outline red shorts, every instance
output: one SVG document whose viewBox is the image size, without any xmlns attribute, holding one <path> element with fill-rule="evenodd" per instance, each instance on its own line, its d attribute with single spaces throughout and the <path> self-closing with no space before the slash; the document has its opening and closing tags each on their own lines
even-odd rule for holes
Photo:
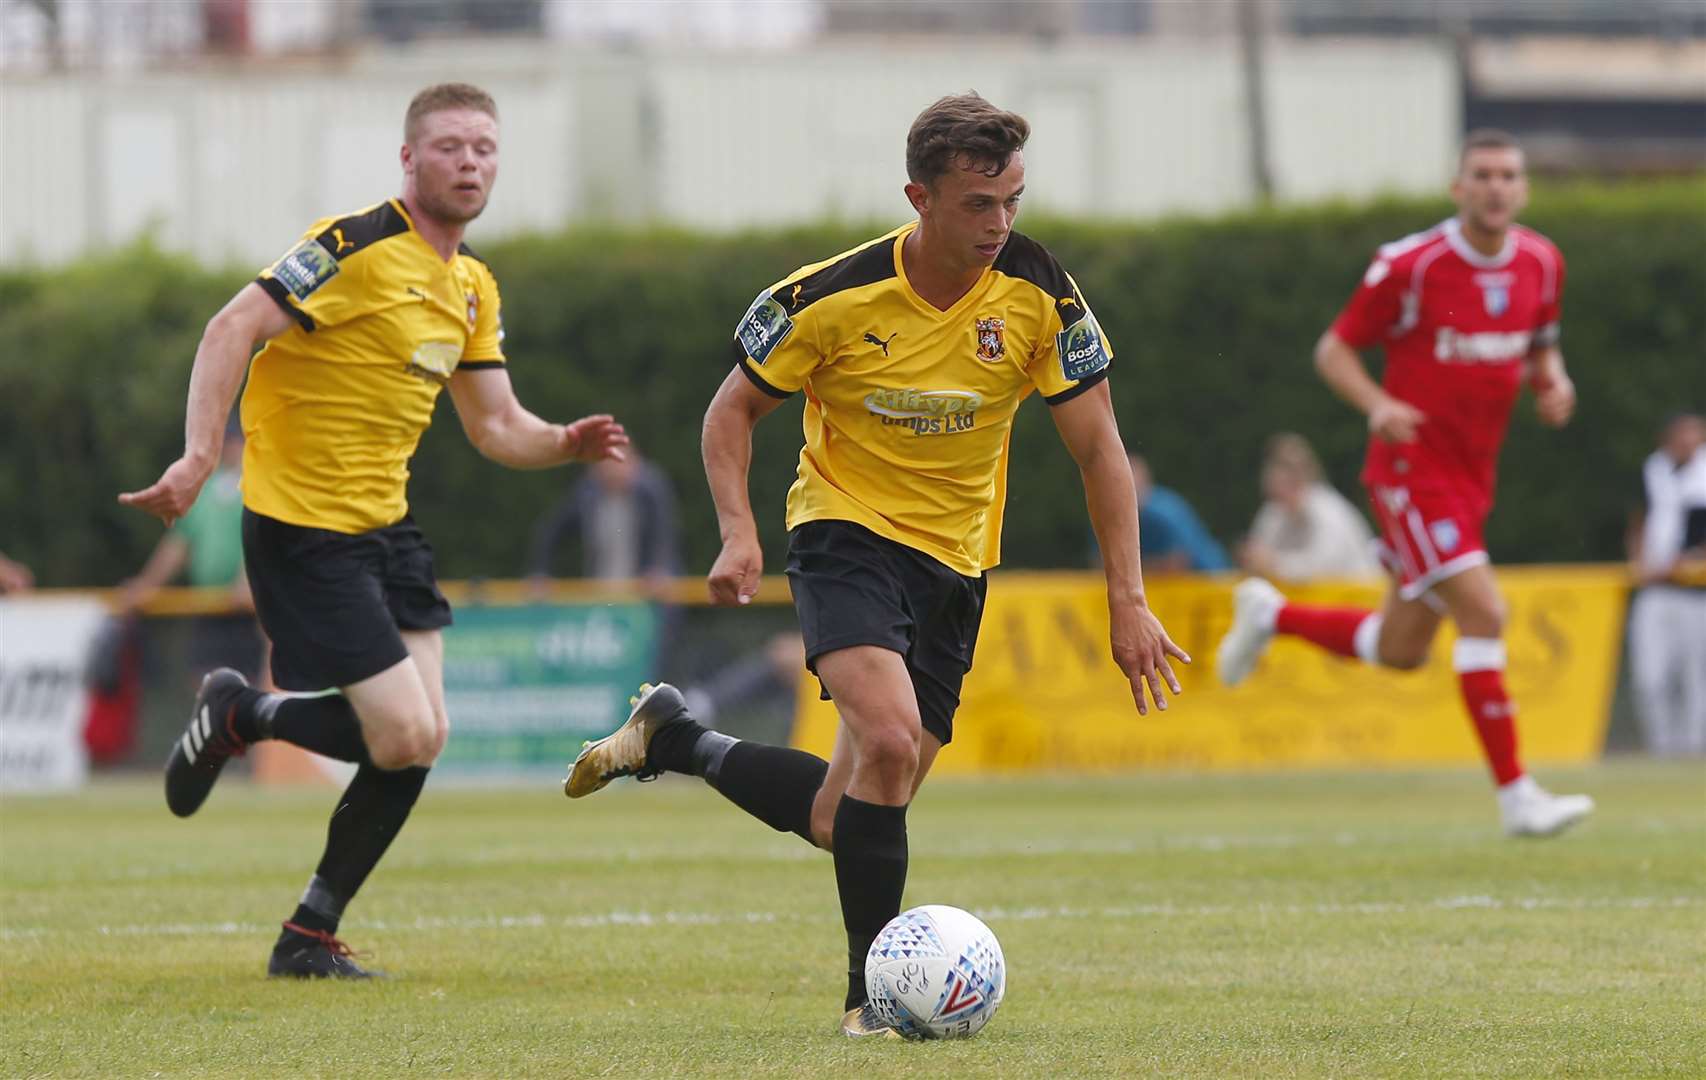
<svg viewBox="0 0 1706 1080">
<path fill-rule="evenodd" d="M 1407 601 L 1422 598 L 1436 584 L 1471 567 L 1489 562 L 1483 538 L 1484 500 L 1446 485 L 1417 488 L 1399 485 L 1370 484 L 1370 500 L 1381 532 L 1379 544 L 1381 560 L 1397 580 L 1399 596 Z"/>
</svg>

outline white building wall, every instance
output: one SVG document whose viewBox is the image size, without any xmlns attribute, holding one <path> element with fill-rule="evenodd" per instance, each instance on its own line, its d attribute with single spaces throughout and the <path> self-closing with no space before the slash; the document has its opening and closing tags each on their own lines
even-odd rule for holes
<svg viewBox="0 0 1706 1080">
<path fill-rule="evenodd" d="M 590 222 L 661 221 L 715 230 L 782 225 L 826 217 L 875 222 L 904 221 L 904 134 L 919 109 L 938 96 L 971 88 L 1032 119 L 1027 206 L 1062 214 L 1122 218 L 1232 209 L 1253 201 L 1239 61 L 1233 42 L 1136 40 L 1116 43 L 1063 42 L 1051 48 L 999 42 L 946 50 L 923 43 L 872 41 L 740 54 L 697 51 L 570 52 L 535 42 L 355 54 L 343 61 L 89 79 L 13 77 L 0 82 L 0 262 L 56 263 L 131 240 L 150 227 L 161 246 L 216 263 L 256 265 L 277 256 L 316 217 L 362 207 L 397 192 L 401 115 L 413 91 L 430 82 L 465 78 L 491 89 L 503 114 L 503 155 L 496 195 L 471 240 Z M 1281 200 L 1438 190 L 1449 173 L 1460 110 L 1454 63 L 1444 48 L 1423 43 L 1275 42 L 1268 63 L 1271 164 Z"/>
</svg>

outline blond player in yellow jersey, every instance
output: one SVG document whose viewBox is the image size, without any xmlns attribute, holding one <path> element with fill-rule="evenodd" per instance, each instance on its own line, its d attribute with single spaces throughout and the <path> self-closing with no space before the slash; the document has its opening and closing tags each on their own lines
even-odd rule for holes
<svg viewBox="0 0 1706 1080">
<path fill-rule="evenodd" d="M 269 975 L 364 978 L 336 933 L 339 918 L 408 816 L 449 733 L 442 686 L 442 627 L 451 623 L 451 609 L 434 581 L 432 549 L 407 512 L 408 464 L 441 390 L 448 388 L 469 441 L 487 458 L 517 469 L 622 456 L 626 433 L 609 415 L 593 415 L 567 425 L 548 424 L 519 405 L 505 367 L 498 290 L 490 270 L 461 241 L 466 225 L 482 212 L 497 174 L 499 133 L 495 103 L 483 90 L 464 84 L 441 84 L 419 92 L 405 114 L 401 196 L 352 215 L 322 220 L 211 319 L 197 351 L 190 382 L 184 454 L 151 487 L 119 498 L 172 524 L 188 511 L 220 456 L 225 419 L 247 368 L 241 415 L 247 438 L 243 470 L 244 558 L 259 618 L 273 644 L 272 673 L 278 688 L 309 695 L 260 694 L 229 668 L 208 674 L 166 768 L 167 805 L 181 817 L 199 810 L 227 760 L 257 740 L 277 738 L 359 767 L 332 816 L 324 856 L 270 955 Z"/>
<path fill-rule="evenodd" d="M 969 93 L 936 101 L 917 118 L 906 141 L 907 194 L 918 220 L 833 259 L 798 270 L 760 294 L 735 329 L 732 370 L 705 414 L 703 452 L 724 545 L 708 581 L 714 603 L 746 604 L 759 584 L 762 556 L 747 491 L 753 426 L 793 392 L 805 391 L 804 444 L 787 508 L 789 578 L 811 668 L 841 716 L 837 744 L 830 762 L 796 750 L 738 741 L 694 723 L 676 689 L 666 684 L 645 691 L 625 726 L 582 752 L 565 783 L 571 798 L 594 792 L 615 777 L 672 771 L 698 775 L 754 817 L 832 852 L 850 951 L 842 1030 L 851 1036 L 892 1034 L 865 998 L 864 958 L 876 934 L 900 909 L 908 862 L 906 808 L 942 746 L 949 742 L 963 678 L 971 665 L 985 594 L 985 571 L 998 563 L 1011 420 L 1023 398 L 1041 394 L 1079 468 L 1105 562 L 1113 657 L 1129 679 L 1139 714 L 1180 691 L 1168 658 L 1188 661 L 1147 606 L 1140 567 L 1134 486 L 1106 383 L 1113 352 L 1075 283 L 1043 247 L 1012 229 L 1024 183 L 1025 120 Z"/>
</svg>

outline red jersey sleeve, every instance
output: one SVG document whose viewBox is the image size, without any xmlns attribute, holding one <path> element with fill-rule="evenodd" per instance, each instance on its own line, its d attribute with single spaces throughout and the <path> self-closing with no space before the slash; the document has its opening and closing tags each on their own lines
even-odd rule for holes
<svg viewBox="0 0 1706 1080">
<path fill-rule="evenodd" d="M 1359 285 L 1331 327 L 1334 334 L 1354 348 L 1363 349 L 1382 341 L 1390 329 L 1399 322 L 1401 313 L 1400 290 L 1391 260 L 1383 254 L 1377 254 L 1366 271 Z"/>
<path fill-rule="evenodd" d="M 1551 261 L 1550 274 L 1543 273 L 1541 297 L 1532 341 L 1534 350 L 1550 348 L 1558 345 L 1561 337 L 1561 303 L 1565 280 L 1565 264 L 1561 253 L 1548 243 L 1544 251 Z"/>
</svg>

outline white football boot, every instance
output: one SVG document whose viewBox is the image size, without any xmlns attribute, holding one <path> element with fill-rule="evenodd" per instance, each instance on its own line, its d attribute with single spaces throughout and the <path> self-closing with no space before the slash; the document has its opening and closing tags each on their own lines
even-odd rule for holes
<svg viewBox="0 0 1706 1080">
<path fill-rule="evenodd" d="M 1220 681 L 1228 687 L 1236 686 L 1252 672 L 1272 641 L 1277 616 L 1286 599 L 1273 585 L 1258 576 L 1241 581 L 1234 589 L 1234 617 L 1230 628 L 1218 646 L 1216 667 Z"/>
<path fill-rule="evenodd" d="M 1586 818 L 1594 809 L 1594 801 L 1587 795 L 1553 795 L 1542 788 L 1530 777 L 1525 775 L 1499 788 L 1497 794 L 1504 834 L 1514 837 L 1546 837 L 1558 834 Z"/>
</svg>

